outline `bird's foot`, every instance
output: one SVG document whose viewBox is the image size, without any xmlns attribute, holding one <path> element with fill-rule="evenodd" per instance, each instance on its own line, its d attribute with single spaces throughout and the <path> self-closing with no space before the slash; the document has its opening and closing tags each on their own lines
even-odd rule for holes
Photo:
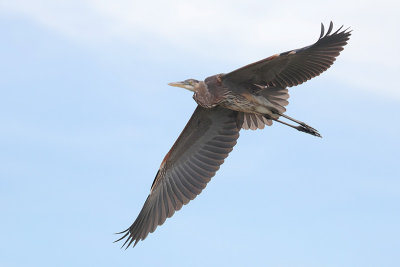
<svg viewBox="0 0 400 267">
<path fill-rule="evenodd" d="M 300 131 L 319 137 L 323 137 L 319 134 L 318 130 L 317 130 L 312 127 L 307 125 L 308 124 L 302 123 L 301 122 L 300 126 L 298 126 L 295 128 L 299 131 Z"/>
</svg>

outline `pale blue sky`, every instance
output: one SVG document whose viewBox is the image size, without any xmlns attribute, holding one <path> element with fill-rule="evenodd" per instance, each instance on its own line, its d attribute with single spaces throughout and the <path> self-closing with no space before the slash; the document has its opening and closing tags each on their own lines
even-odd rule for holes
<svg viewBox="0 0 400 267">
<path fill-rule="evenodd" d="M 193 10 L 201 4 L 183 5 L 178 1 L 167 7 L 165 21 L 160 19 L 165 14 L 149 5 L 121 0 L 110 6 L 105 2 L 84 1 L 82 5 L 61 1 L 51 5 L 43 1 L 19 1 L 0 4 L 0 93 L 0 203 L 1 217 L 0 266 L 364 266 L 400 266 L 400 201 L 399 140 L 400 90 L 396 83 L 399 55 L 394 48 L 398 37 L 388 36 L 382 41 L 376 41 L 388 32 L 395 33 L 395 24 L 389 24 L 394 2 L 382 1 L 380 10 L 366 2 L 365 13 L 357 13 L 356 5 L 348 4 L 354 10 L 340 12 L 339 6 L 328 13 L 310 8 L 286 22 L 275 15 L 264 22 L 261 2 L 251 1 L 238 21 L 233 18 L 239 11 L 230 5 L 223 14 L 228 22 L 215 19 L 218 12 L 204 8 L 196 17 Z M 276 124 L 261 131 L 243 131 L 235 149 L 201 195 L 178 212 L 133 249 L 120 250 L 113 233 L 126 229 L 136 217 L 148 193 L 159 164 L 185 125 L 196 105 L 188 91 L 166 86 L 168 82 L 192 78 L 201 79 L 219 72 L 227 72 L 255 60 L 280 52 L 310 44 L 319 36 L 319 23 L 331 20 L 355 29 L 349 44 L 331 69 L 319 77 L 290 91 L 289 115 L 304 121 L 321 131 L 322 140 Z M 208 23 L 182 23 L 190 20 L 190 13 L 198 20 L 205 19 Z M 367 19 L 372 10 L 377 16 L 375 25 Z M 138 8 L 142 8 L 141 17 L 129 14 Z M 260 26 L 267 27 L 263 36 Z M 240 22 L 251 28 L 239 27 Z M 253 33 L 255 42 L 248 38 Z"/>
</svg>

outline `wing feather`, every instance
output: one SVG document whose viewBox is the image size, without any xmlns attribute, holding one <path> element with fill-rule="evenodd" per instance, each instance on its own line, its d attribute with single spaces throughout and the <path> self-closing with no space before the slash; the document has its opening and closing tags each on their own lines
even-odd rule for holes
<svg viewBox="0 0 400 267">
<path fill-rule="evenodd" d="M 323 24 L 321 24 L 321 34 L 317 42 L 312 45 L 299 49 L 289 51 L 276 55 L 267 58 L 245 66 L 222 76 L 222 80 L 227 83 L 232 83 L 239 84 L 250 89 L 253 84 L 268 86 L 277 85 L 284 88 L 299 85 L 319 75 L 330 67 L 334 62 L 347 43 L 352 32 L 347 30 L 341 30 L 343 26 L 333 33 L 333 23 L 331 22 L 325 35 L 325 29 Z"/>
<path fill-rule="evenodd" d="M 148 234 L 154 231 L 158 225 L 162 225 L 168 217 L 170 217 L 185 204 L 194 199 L 206 186 L 235 145 L 239 135 L 240 126 L 238 124 L 238 112 L 218 107 L 207 109 L 198 106 L 185 128 L 163 161 L 152 185 L 150 193 L 145 202 L 137 218 L 128 229 L 120 233 L 124 235 L 116 241 L 126 238 L 124 245 L 126 248 L 133 244 L 135 246 L 137 242 L 146 238 Z"/>
</svg>

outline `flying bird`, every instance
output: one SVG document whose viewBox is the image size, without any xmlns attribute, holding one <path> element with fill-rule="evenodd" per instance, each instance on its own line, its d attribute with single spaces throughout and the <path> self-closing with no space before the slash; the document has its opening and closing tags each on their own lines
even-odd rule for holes
<svg viewBox="0 0 400 267">
<path fill-rule="evenodd" d="M 317 42 L 309 46 L 274 55 L 243 67 L 226 74 L 218 74 L 207 78 L 203 81 L 188 79 L 184 81 L 170 83 L 171 86 L 181 87 L 193 92 L 193 97 L 198 105 L 186 126 L 162 162 L 151 187 L 150 192 L 137 218 L 129 228 L 119 233 L 124 235 L 114 242 L 127 238 L 122 246 L 128 248 L 133 242 L 133 247 L 141 240 L 143 240 L 176 211 L 199 195 L 235 146 L 241 129 L 263 129 L 266 125 L 271 126 L 274 121 L 286 125 L 299 131 L 320 137 L 317 130 L 303 122 L 290 117 L 285 114 L 289 96 L 287 88 L 301 84 L 319 75 L 330 67 L 343 49 L 352 33 L 348 29 L 342 30 L 343 26 L 332 33 L 333 25 L 331 21 L 326 34 L 322 23 L 320 36 Z"/>
</svg>

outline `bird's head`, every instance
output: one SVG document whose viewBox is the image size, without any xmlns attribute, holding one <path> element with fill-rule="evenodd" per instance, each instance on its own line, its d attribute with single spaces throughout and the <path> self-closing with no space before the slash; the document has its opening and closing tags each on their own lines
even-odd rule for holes
<svg viewBox="0 0 400 267">
<path fill-rule="evenodd" d="M 174 82 L 167 84 L 171 86 L 184 88 L 190 91 L 195 92 L 196 92 L 198 87 L 199 87 L 200 81 L 193 79 L 187 79 L 187 80 L 179 82 Z"/>
</svg>

